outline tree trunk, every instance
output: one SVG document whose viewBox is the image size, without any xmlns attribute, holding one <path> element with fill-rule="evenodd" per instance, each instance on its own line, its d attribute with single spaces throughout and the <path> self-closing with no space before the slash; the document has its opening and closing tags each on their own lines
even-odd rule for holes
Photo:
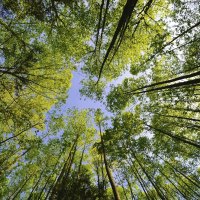
<svg viewBox="0 0 200 200">
<path fill-rule="evenodd" d="M 200 75 L 200 71 L 196 72 L 195 72 L 191 74 L 185 75 L 175 78 L 164 81 L 159 82 L 148 85 L 138 88 L 134 90 L 132 90 L 132 92 L 143 89 L 156 86 L 158 85 L 170 83 L 181 80 L 188 78 L 190 78 Z"/>
<path fill-rule="evenodd" d="M 148 189 L 146 189 L 145 183 L 144 183 L 142 178 L 139 174 L 137 170 L 134 166 L 134 164 L 132 160 L 131 159 L 132 165 L 129 163 L 130 167 L 131 167 L 131 169 L 133 172 L 141 187 L 144 192 L 147 199 L 149 200 L 153 199 L 148 193 Z"/>
<path fill-rule="evenodd" d="M 164 200 L 167 199 L 164 195 L 162 191 L 154 182 L 145 169 L 142 165 L 139 160 L 134 153 L 135 152 L 131 152 L 133 153 L 133 156 L 137 162 L 144 173 L 152 185 L 155 189 L 159 197 Z"/>
<path fill-rule="evenodd" d="M 42 171 L 43 172 L 41 172 L 38 180 L 34 186 L 27 200 L 31 200 L 34 190 L 35 190 L 39 183 L 45 170 L 44 168 Z"/>
<path fill-rule="evenodd" d="M 187 138 L 176 135 L 174 135 L 163 130 L 156 128 L 155 128 L 150 125 L 146 124 L 144 124 L 150 128 L 150 129 L 155 130 L 168 136 L 174 139 L 174 140 L 178 140 L 186 144 L 188 144 L 197 148 L 200 148 L 200 144 L 199 144 L 196 142 Z"/>
<path fill-rule="evenodd" d="M 47 185 L 49 181 L 52 176 L 53 172 L 54 173 L 59 162 L 59 158 L 52 171 L 52 172 L 47 179 L 45 184 L 42 189 L 39 195 L 38 200 L 40 200 L 41 197 L 44 190 L 45 190 L 46 186 Z"/>
<path fill-rule="evenodd" d="M 190 80 L 182 82 L 175 83 L 171 85 L 164 86 L 151 89 L 137 92 L 137 91 L 135 92 L 133 91 L 127 92 L 124 93 L 134 95 L 137 94 L 143 94 L 149 92 L 157 91 L 161 91 L 167 89 L 171 89 L 179 87 L 189 86 L 198 84 L 199 82 L 200 84 L 200 79 L 198 78 L 199 79 Z"/>
<path fill-rule="evenodd" d="M 31 177 L 27 178 L 17 192 L 12 199 L 10 196 L 8 200 L 11 200 L 9 199 L 13 200 L 20 194 L 23 188 L 29 180 L 30 178 Z"/>
<path fill-rule="evenodd" d="M 183 117 L 179 116 L 165 115 L 159 113 L 155 113 L 153 114 L 157 115 L 170 118 L 180 119 L 187 120 L 191 121 L 200 122 L 200 120 L 192 118 Z"/>
<path fill-rule="evenodd" d="M 115 200 L 120 200 L 120 196 L 119 196 L 115 182 L 113 177 L 112 174 L 111 170 L 109 168 L 107 161 L 105 149 L 104 143 L 102 135 L 100 123 L 99 124 L 100 134 L 101 142 L 103 153 L 104 162 L 106 171 L 108 176 L 109 181 L 111 185 L 113 193 Z"/>
<path fill-rule="evenodd" d="M 57 187 L 60 182 L 61 182 L 67 168 L 67 165 L 70 165 L 71 161 L 71 156 L 73 151 L 76 147 L 79 136 L 78 133 L 73 144 L 68 155 L 68 157 L 64 164 L 64 165 L 61 172 L 56 181 L 55 184 L 52 189 L 51 196 L 50 195 L 49 200 L 53 200 L 54 198 L 54 196 L 56 196 L 58 192 L 57 190 L 59 189 Z M 68 169 L 69 171 L 69 168 Z"/>
<path fill-rule="evenodd" d="M 99 81 L 101 77 L 102 71 L 103 73 L 103 68 L 106 62 L 111 51 L 114 47 L 118 37 L 119 37 L 119 34 L 122 39 L 127 27 L 129 21 L 132 14 L 133 10 L 136 5 L 138 0 L 127 0 L 127 1 L 125 5 L 121 16 L 118 22 L 118 24 L 112 39 L 105 56 L 101 66 L 100 69 L 98 79 L 96 84 L 98 84 Z"/>
</svg>

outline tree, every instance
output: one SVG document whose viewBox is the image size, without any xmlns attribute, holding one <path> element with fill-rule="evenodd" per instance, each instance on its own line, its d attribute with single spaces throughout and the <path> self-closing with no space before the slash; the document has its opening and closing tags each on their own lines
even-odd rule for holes
<svg viewBox="0 0 200 200">
<path fill-rule="evenodd" d="M 65 0 L 16 1 L 10 0 L 3 0 L 0 7 L 0 126 L 0 199 L 56 200 L 75 199 L 108 200 L 117 199 L 133 200 L 148 199 L 200 199 L 200 168 L 199 157 L 200 145 L 199 130 L 200 126 L 199 91 L 200 74 L 199 67 L 200 56 L 199 52 L 199 5 L 197 1 L 180 0 L 176 1 L 157 0 L 139 1 L 124 0 L 120 1 L 108 0 L 97 1 L 93 0 L 87 0 L 80 2 Z M 110 112 L 102 112 L 103 108 L 80 110 L 74 108 L 66 110 L 64 105 L 68 96 L 67 92 L 71 84 L 72 70 L 77 70 L 83 74 L 81 93 L 93 100 L 101 101 Z"/>
</svg>

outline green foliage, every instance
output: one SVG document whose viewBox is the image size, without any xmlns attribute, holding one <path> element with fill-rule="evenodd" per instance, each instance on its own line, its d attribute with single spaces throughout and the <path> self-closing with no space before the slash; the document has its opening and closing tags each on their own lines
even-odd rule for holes
<svg viewBox="0 0 200 200">
<path fill-rule="evenodd" d="M 198 1 L 181 0 L 175 1 L 159 0 L 139 1 L 125 0 L 120 1 L 108 0 L 97 1 L 93 0 L 78 1 L 62 0 L 43 0 L 37 1 L 17 0 L 2 0 L 0 7 L 0 144 L 0 199 L 56 200 L 69 199 L 91 200 L 168 199 L 176 200 L 181 199 L 200 199 L 200 167 L 199 159 L 200 139 L 199 135 L 200 121 L 199 116 L 200 110 L 199 87 L 200 79 L 199 64 L 200 59 L 199 38 L 199 6 Z M 83 74 L 81 94 L 95 100 L 100 100 L 112 114 L 105 113 L 99 108 L 92 110 L 81 110 L 75 109 L 61 110 L 68 96 L 67 92 L 71 85 L 72 70 L 77 70 Z"/>
</svg>

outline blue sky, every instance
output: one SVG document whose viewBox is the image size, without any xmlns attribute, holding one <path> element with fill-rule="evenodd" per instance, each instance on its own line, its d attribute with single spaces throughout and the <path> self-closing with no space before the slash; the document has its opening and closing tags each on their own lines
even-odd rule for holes
<svg viewBox="0 0 200 200">
<path fill-rule="evenodd" d="M 106 106 L 102 103 L 98 101 L 93 100 L 81 95 L 79 91 L 81 88 L 82 87 L 81 82 L 84 78 L 87 78 L 86 75 L 79 71 L 73 71 L 73 79 L 72 77 L 71 87 L 68 91 L 68 98 L 66 99 L 66 103 L 63 105 L 61 107 L 58 111 L 54 105 L 47 114 L 46 117 L 47 122 L 46 125 L 46 130 L 48 133 L 49 121 L 50 117 L 52 113 L 56 111 L 57 114 L 60 115 L 64 115 L 66 114 L 68 109 L 73 109 L 75 108 L 80 110 L 85 109 L 95 109 L 100 108 L 101 110 L 104 114 L 104 116 L 111 117 L 113 116 L 113 113 L 112 113 L 107 110 L 106 111 Z M 132 77 L 131 73 L 127 71 L 118 78 L 119 79 L 114 80 L 108 84 L 107 88 L 105 89 L 105 93 L 108 93 L 110 84 L 114 84 L 115 85 L 119 83 L 126 77 Z M 57 133 L 56 138 L 57 138 L 63 133 L 59 132 L 61 133 Z M 107 120 L 109 126 L 111 123 L 111 121 L 109 120 Z M 48 139 L 45 140 L 48 141 Z"/>
<path fill-rule="evenodd" d="M 89 109 L 95 108 L 93 109 L 101 108 L 102 112 L 109 116 L 112 115 L 106 109 L 105 105 L 102 103 L 98 101 L 95 101 L 84 96 L 81 96 L 80 92 L 79 91 L 81 88 L 81 80 L 87 77 L 79 71 L 73 71 L 72 85 L 68 92 L 68 97 L 64 106 L 62 106 L 62 112 L 65 112 L 68 108 L 72 108 L 74 107 L 80 109 Z M 109 90 L 109 86 L 110 84 L 114 84 L 115 85 L 119 83 L 126 77 L 133 77 L 128 70 L 125 72 L 116 80 L 113 80 L 112 82 L 108 84 L 108 86 L 105 91 L 107 93 Z"/>
<path fill-rule="evenodd" d="M 81 80 L 85 77 L 81 72 L 73 71 L 73 75 L 71 88 L 69 89 L 68 93 L 68 97 L 64 106 L 62 106 L 62 110 L 63 112 L 69 108 L 75 107 L 79 109 L 86 109 L 91 108 L 89 109 L 95 108 L 93 109 L 101 108 L 103 112 L 109 113 L 108 112 L 105 108 L 105 104 L 104 106 L 103 103 L 96 101 L 90 99 L 84 96 L 81 96 L 80 92 L 78 91 L 80 90 L 82 86 L 81 85 Z"/>
<path fill-rule="evenodd" d="M 54 105 L 47 114 L 46 117 L 47 121 L 46 128 L 45 132 L 48 132 L 49 122 L 48 122 L 50 118 L 52 111 L 56 111 L 56 113 L 64 115 L 66 114 L 68 109 L 76 108 L 80 110 L 85 109 L 95 109 L 100 108 L 105 115 L 108 116 L 112 116 L 112 114 L 107 111 L 104 104 L 98 101 L 95 101 L 84 96 L 81 96 L 80 92 L 79 91 L 81 88 L 81 81 L 84 77 L 85 79 L 85 75 L 80 72 L 76 71 L 73 71 L 73 79 L 72 77 L 71 87 L 68 91 L 68 97 L 65 104 L 61 106 L 61 110 L 57 111 Z M 45 141 L 48 141 L 50 137 L 51 138 L 58 138 L 62 135 L 62 131 L 59 132 L 55 135 L 57 136 L 51 136 L 46 138 Z M 39 135 L 43 133 L 38 133 Z"/>
</svg>

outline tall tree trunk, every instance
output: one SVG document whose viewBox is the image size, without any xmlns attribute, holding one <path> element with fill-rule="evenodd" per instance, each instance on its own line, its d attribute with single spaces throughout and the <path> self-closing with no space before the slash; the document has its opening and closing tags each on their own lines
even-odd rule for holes
<svg viewBox="0 0 200 200">
<path fill-rule="evenodd" d="M 47 184 L 48 184 L 49 181 L 52 176 L 52 173 L 53 175 L 59 162 L 60 156 L 59 158 L 53 169 L 51 173 L 48 177 L 45 184 L 40 192 L 38 199 L 39 200 L 40 200 L 41 197 L 43 192 L 44 192 L 45 189 Z"/>
<path fill-rule="evenodd" d="M 99 81 L 101 77 L 101 75 L 103 71 L 104 66 L 108 58 L 111 51 L 114 47 L 118 37 L 119 37 L 119 34 L 122 39 L 124 35 L 124 34 L 130 19 L 133 11 L 138 1 L 139 0 L 127 0 L 127 1 L 123 9 L 122 15 L 121 16 L 118 22 L 118 24 L 112 39 L 105 56 L 103 60 L 102 64 L 100 68 L 98 79 L 96 84 L 98 84 Z M 122 33 L 122 34 L 119 33 L 123 32 Z"/>
<path fill-rule="evenodd" d="M 156 55 L 160 54 L 161 53 L 162 53 L 165 48 L 166 47 L 173 43 L 173 42 L 179 38 L 180 38 L 187 33 L 193 29 L 199 26 L 200 25 L 200 21 L 198 22 L 192 26 L 189 27 L 189 28 L 182 32 L 178 35 L 175 37 L 170 41 L 165 44 L 160 48 L 156 51 L 156 53 L 151 56 L 148 60 L 143 63 L 144 66 L 147 62 L 148 62 L 152 60 L 152 59 L 156 57 Z"/>
<path fill-rule="evenodd" d="M 155 88 L 142 91 L 137 92 L 136 90 L 136 92 L 132 91 L 129 92 L 125 92 L 123 93 L 133 95 L 138 94 L 143 94 L 149 92 L 157 91 L 161 91 L 167 89 L 171 89 L 181 87 L 190 86 L 191 88 L 191 85 L 195 85 L 199 83 L 200 83 L 200 79 L 198 77 L 197 79 L 191 80 L 186 81 L 182 82 L 175 83 L 171 85 L 164 86 Z"/>
<path fill-rule="evenodd" d="M 103 153 L 104 162 L 106 171 L 108 176 L 109 181 L 111 185 L 113 193 L 115 200 L 120 200 L 120 197 L 118 192 L 117 189 L 114 179 L 112 175 L 112 173 L 108 165 L 106 155 L 104 143 L 101 130 L 101 126 L 99 122 L 99 126 L 100 134 L 101 142 Z"/>
<path fill-rule="evenodd" d="M 102 154 L 100 155 L 101 157 L 101 168 L 102 182 L 103 186 L 102 187 L 105 192 L 106 188 L 106 185 L 104 173 L 104 163 Z"/>
<path fill-rule="evenodd" d="M 77 179 L 78 181 L 79 177 L 81 171 L 82 163 L 83 160 L 86 147 L 86 143 L 85 143 L 82 151 L 80 160 L 77 172 Z"/>
<path fill-rule="evenodd" d="M 180 174 L 186 179 L 194 185 L 199 188 L 200 188 L 200 183 L 198 180 L 198 183 L 187 176 L 183 173 L 182 174 L 181 170 L 178 169 L 171 164 L 171 163 L 166 160 L 165 160 L 159 156 L 162 160 L 170 166 L 174 171 L 179 173 Z M 175 173 L 176 175 L 178 174 L 176 173 Z"/>
<path fill-rule="evenodd" d="M 119 183 L 120 183 L 123 190 L 124 195 L 126 200 L 128 200 L 127 194 L 123 184 L 123 178 L 120 178 L 119 172 L 118 175 L 117 173 Z"/>
<path fill-rule="evenodd" d="M 34 186 L 27 200 L 31 200 L 33 193 L 38 185 L 40 181 L 45 170 L 44 168 L 42 171 L 43 172 L 41 172 L 38 180 Z"/>
<path fill-rule="evenodd" d="M 128 175 L 124 175 L 127 177 L 125 177 L 126 181 L 128 184 L 129 189 L 131 194 L 131 198 L 135 200 L 135 196 L 132 189 L 132 186 L 127 176 Z"/>
<path fill-rule="evenodd" d="M 105 11 L 103 19 L 102 25 L 101 29 L 102 28 L 100 40 L 99 51 L 100 51 L 103 38 L 104 28 L 105 30 L 105 25 L 107 17 L 108 10 L 109 6 L 110 0 L 107 0 L 106 5 Z"/>
<path fill-rule="evenodd" d="M 135 177 L 138 181 L 141 187 L 144 192 L 147 199 L 150 200 L 154 198 L 150 197 L 152 196 L 148 194 L 148 189 L 146 187 L 144 182 L 142 178 L 138 172 L 136 167 L 134 167 L 134 164 L 132 160 L 131 159 L 132 164 L 129 163 L 129 160 L 128 162 L 130 166 L 133 173 L 134 173 Z"/>
<path fill-rule="evenodd" d="M 168 118 L 166 117 L 171 118 L 180 119 L 187 120 L 191 121 L 200 122 L 200 120 L 198 119 L 190 118 L 179 116 L 168 115 L 164 115 L 159 113 L 153 113 L 156 115 L 162 116 Z"/>
<path fill-rule="evenodd" d="M 86 141 L 85 143 L 82 151 L 80 160 L 77 172 L 77 175 L 75 179 L 75 182 L 78 182 L 80 173 L 81 172 L 81 168 L 84 155 L 84 154 L 86 147 Z M 74 187 L 73 190 L 73 198 L 75 193 L 76 195 L 76 189 L 78 188 Z"/>
<path fill-rule="evenodd" d="M 96 40 L 95 44 L 95 48 L 94 52 L 96 52 L 97 47 L 99 39 L 99 34 L 101 26 L 102 16 L 103 8 L 104 4 L 104 0 L 102 0 L 101 3 L 99 15 L 99 19 L 97 29 Z"/>
<path fill-rule="evenodd" d="M 71 148 L 66 161 L 65 162 L 61 172 L 56 181 L 52 189 L 51 196 L 50 195 L 49 200 L 53 200 L 54 198 L 54 196 L 56 196 L 58 192 L 57 190 L 59 189 L 57 188 L 59 183 L 61 182 L 65 174 L 66 169 L 70 170 L 69 169 L 68 166 L 70 165 L 71 161 L 71 156 L 73 155 L 72 153 L 73 151 L 76 147 L 79 136 L 78 133 Z"/>
<path fill-rule="evenodd" d="M 180 190 L 179 189 L 176 185 L 175 183 L 174 185 L 174 183 L 168 176 L 163 173 L 161 169 L 159 169 L 159 172 L 170 182 L 177 191 L 174 192 L 178 193 L 176 192 L 180 193 L 183 197 L 183 198 L 187 199 L 187 196 Z"/>
<path fill-rule="evenodd" d="M 15 138 L 24 133 L 32 128 L 33 128 L 37 125 L 41 124 L 42 123 L 37 123 L 21 131 L 15 135 L 12 136 L 2 141 L 0 141 L 0 145 L 6 142 L 11 139 Z"/>
<path fill-rule="evenodd" d="M 151 125 L 146 124 L 144 124 L 150 128 L 150 129 L 155 130 L 174 139 L 174 140 L 178 140 L 186 144 L 188 144 L 195 147 L 200 148 L 200 144 L 199 144 L 196 142 L 187 138 L 176 135 L 173 135 L 173 134 L 157 128 L 152 127 Z"/>
<path fill-rule="evenodd" d="M 152 185 L 155 189 L 159 197 L 164 200 L 167 199 L 160 188 L 156 185 L 152 179 L 152 177 L 150 176 L 142 165 L 137 157 L 133 151 L 132 150 L 133 156 L 137 162 L 144 173 Z"/>
<path fill-rule="evenodd" d="M 99 168 L 99 161 L 98 159 L 96 164 L 95 162 L 96 173 L 97 177 L 97 182 L 98 192 L 98 196 L 99 200 L 101 199 L 101 190 L 100 181 Z"/>
<path fill-rule="evenodd" d="M 200 71 L 196 72 L 195 72 L 191 74 L 185 75 L 175 78 L 164 81 L 159 82 L 144 86 L 131 91 L 132 92 L 143 89 L 156 86 L 163 84 L 171 83 L 177 81 L 182 80 L 187 78 L 191 78 L 197 76 L 199 76 L 200 75 Z"/>
<path fill-rule="evenodd" d="M 8 200 L 13 200 L 19 195 L 26 184 L 29 180 L 31 176 L 27 178 L 17 192 L 15 193 L 13 198 L 9 197 Z"/>
</svg>

